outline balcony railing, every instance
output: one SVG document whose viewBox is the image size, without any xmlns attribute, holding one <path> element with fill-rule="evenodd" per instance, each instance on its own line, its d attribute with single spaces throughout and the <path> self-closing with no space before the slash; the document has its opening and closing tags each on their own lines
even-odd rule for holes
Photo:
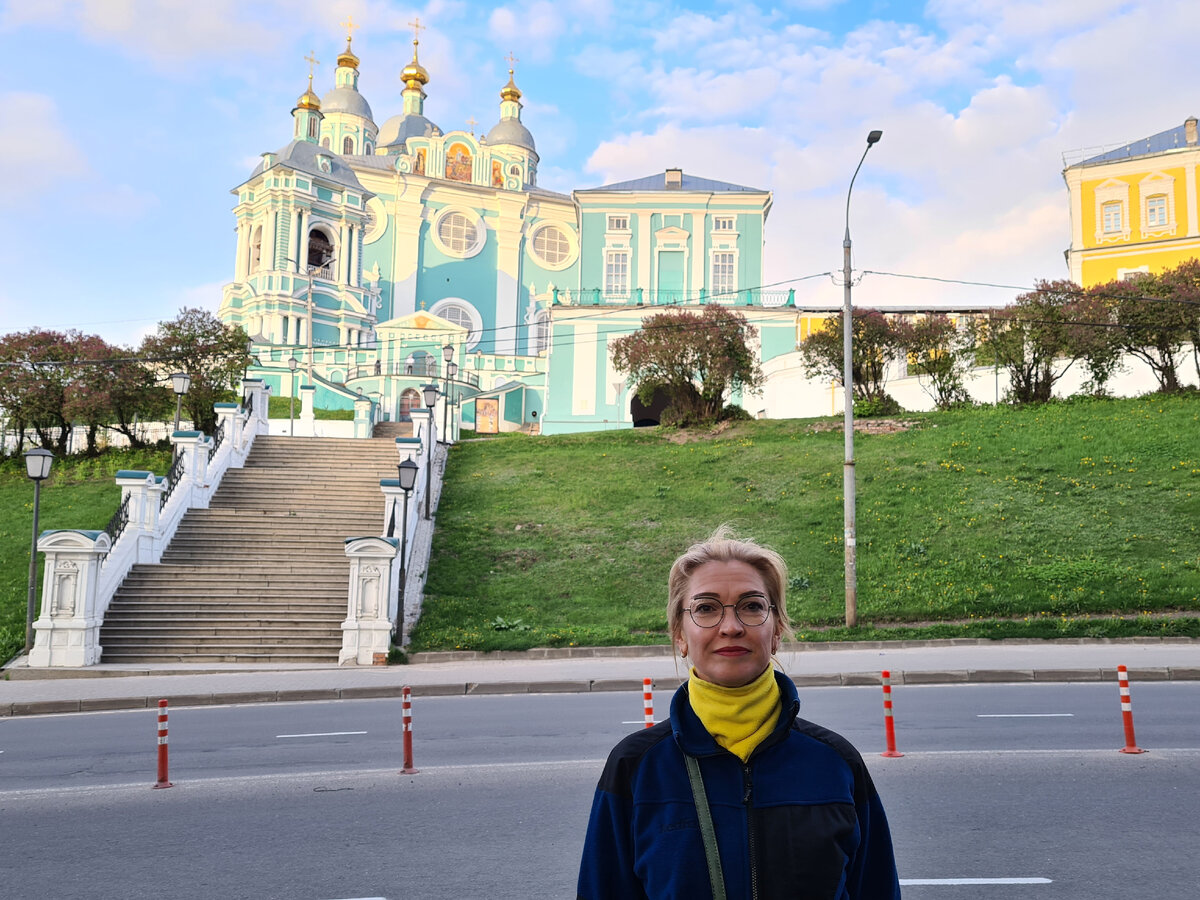
<svg viewBox="0 0 1200 900">
<path fill-rule="evenodd" d="M 722 292 L 705 290 L 689 292 L 678 290 L 656 291 L 637 289 L 616 293 L 597 288 L 574 290 L 555 288 L 552 293 L 554 303 L 565 305 L 590 306 L 678 306 L 716 304 L 734 306 L 773 308 L 794 306 L 794 291 L 768 291 L 752 289 Z"/>
</svg>

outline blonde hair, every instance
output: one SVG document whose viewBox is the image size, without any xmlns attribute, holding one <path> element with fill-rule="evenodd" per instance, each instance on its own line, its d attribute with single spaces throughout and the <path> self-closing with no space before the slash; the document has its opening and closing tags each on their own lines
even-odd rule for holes
<svg viewBox="0 0 1200 900">
<path fill-rule="evenodd" d="M 676 641 L 682 636 L 682 621 L 691 576 L 696 569 L 708 562 L 744 562 L 756 570 L 762 578 L 770 602 L 775 606 L 776 620 L 776 632 L 782 639 L 791 640 L 794 635 L 786 607 L 787 565 L 778 553 L 751 540 L 737 537 L 727 525 L 721 525 L 705 540 L 695 543 L 676 559 L 670 570 L 668 585 L 668 628 L 672 641 Z"/>
</svg>

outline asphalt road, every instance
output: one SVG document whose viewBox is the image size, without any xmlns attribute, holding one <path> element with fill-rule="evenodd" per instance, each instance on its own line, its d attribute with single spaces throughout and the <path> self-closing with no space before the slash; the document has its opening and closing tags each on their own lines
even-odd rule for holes
<svg viewBox="0 0 1200 900">
<path fill-rule="evenodd" d="M 604 753 L 641 719 L 641 694 L 428 698 L 414 704 L 415 776 L 401 776 L 399 703 L 394 700 L 177 710 L 170 721 L 171 790 L 151 791 L 155 773 L 154 713 L 144 711 L 0 720 L 0 815 L 5 839 L 0 871 L 6 895 L 25 898 L 371 898 L 570 897 L 592 790 Z M 1192 806 L 1200 791 L 1200 682 L 1134 685 L 1138 744 L 1151 752 L 1139 756 L 1116 753 L 1124 743 L 1116 688 L 1097 684 L 907 687 L 894 693 L 901 759 L 882 759 L 881 697 L 878 688 L 804 688 L 802 715 L 841 731 L 861 748 L 885 800 L 908 900 L 1094 900 L 1111 897 L 1193 900 L 1200 880 Z M 668 695 L 660 694 L 656 712 L 665 716 Z"/>
</svg>

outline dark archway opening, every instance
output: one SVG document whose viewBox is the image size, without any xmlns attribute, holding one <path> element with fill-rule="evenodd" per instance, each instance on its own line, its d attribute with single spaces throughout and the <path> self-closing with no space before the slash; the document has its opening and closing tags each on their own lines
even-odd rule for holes
<svg viewBox="0 0 1200 900">
<path fill-rule="evenodd" d="M 631 398 L 630 411 L 634 427 L 650 427 L 659 425 L 662 414 L 669 404 L 669 396 L 665 390 L 659 388 L 655 392 L 649 404 L 644 404 L 635 393 Z"/>
</svg>

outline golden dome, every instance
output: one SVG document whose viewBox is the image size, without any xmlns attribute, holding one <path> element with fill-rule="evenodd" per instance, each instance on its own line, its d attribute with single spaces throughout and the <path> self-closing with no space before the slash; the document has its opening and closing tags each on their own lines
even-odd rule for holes
<svg viewBox="0 0 1200 900">
<path fill-rule="evenodd" d="M 510 77 L 508 82 L 502 89 L 500 93 L 501 99 L 507 101 L 519 101 L 522 95 L 521 92 L 515 84 L 513 77 L 513 70 L 509 68 L 509 73 Z"/>
<path fill-rule="evenodd" d="M 417 52 L 418 42 L 415 38 L 413 44 L 414 48 L 413 59 L 402 71 L 401 78 L 409 89 L 417 89 L 429 82 L 429 76 L 427 70 L 419 64 Z"/>
<path fill-rule="evenodd" d="M 339 67 L 357 68 L 360 61 L 358 57 L 352 52 L 351 45 L 351 38 L 348 36 L 346 49 L 337 58 L 337 63 Z"/>
<path fill-rule="evenodd" d="M 297 102 L 297 108 L 302 109 L 320 110 L 320 98 L 312 91 L 312 76 L 310 73 L 308 88 L 299 98 Z"/>
</svg>

